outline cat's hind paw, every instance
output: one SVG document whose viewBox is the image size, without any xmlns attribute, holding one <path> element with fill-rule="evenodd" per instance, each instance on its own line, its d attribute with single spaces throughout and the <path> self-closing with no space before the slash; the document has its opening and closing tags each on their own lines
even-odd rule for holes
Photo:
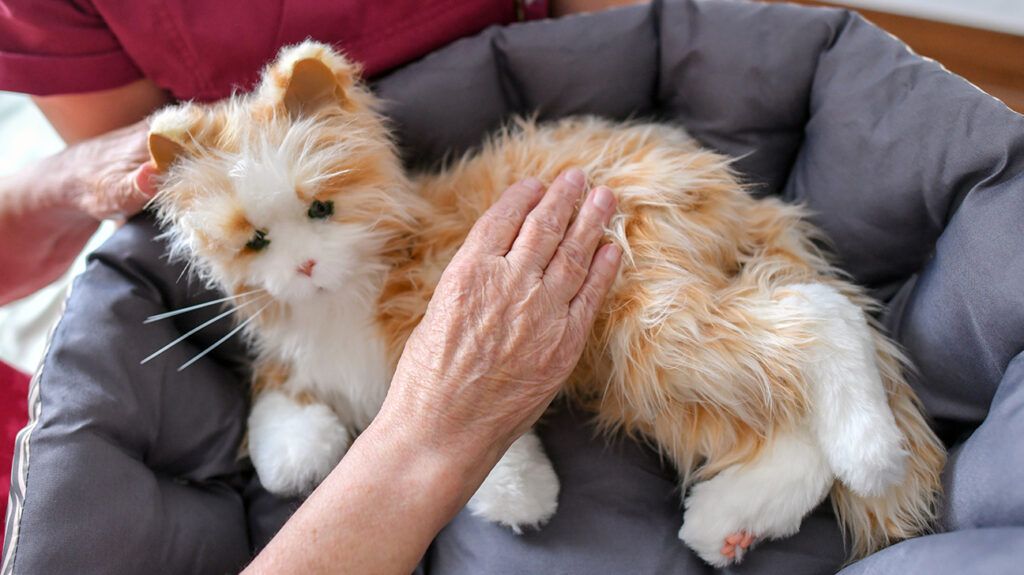
<svg viewBox="0 0 1024 575">
<path fill-rule="evenodd" d="M 844 451 L 844 455 L 832 453 L 832 464 L 836 474 L 844 484 L 863 497 L 875 497 L 882 496 L 888 488 L 901 482 L 905 476 L 909 455 L 902 445 L 903 439 L 893 423 L 894 431 L 884 430 L 882 424 L 875 427 L 875 435 L 851 443 Z"/>
<path fill-rule="evenodd" d="M 730 559 L 734 559 L 738 562 L 742 560 L 743 554 L 756 542 L 756 538 L 751 534 L 742 531 L 729 535 L 724 541 L 720 554 Z"/>
<path fill-rule="evenodd" d="M 332 471 L 349 447 L 351 440 L 350 434 L 335 413 L 325 405 L 318 403 L 302 404 L 283 393 L 274 391 L 261 394 L 257 399 L 249 418 L 249 453 L 262 485 L 272 493 L 284 496 L 296 496 L 307 495 Z"/>
<path fill-rule="evenodd" d="M 741 562 L 757 542 L 787 537 L 797 532 L 804 517 L 825 498 L 834 479 L 808 430 L 800 429 L 789 433 L 777 432 L 755 460 L 743 464 L 730 466 L 715 476 L 692 487 L 686 500 L 683 524 L 678 535 L 696 554 L 709 564 L 719 568 Z"/>
<path fill-rule="evenodd" d="M 713 567 L 722 568 L 742 562 L 745 556 L 761 538 L 752 528 L 740 527 L 746 522 L 738 516 L 732 516 L 724 509 L 713 506 L 705 506 L 703 501 L 694 501 L 690 499 L 683 525 L 679 532 L 679 538 L 704 561 Z"/>
</svg>

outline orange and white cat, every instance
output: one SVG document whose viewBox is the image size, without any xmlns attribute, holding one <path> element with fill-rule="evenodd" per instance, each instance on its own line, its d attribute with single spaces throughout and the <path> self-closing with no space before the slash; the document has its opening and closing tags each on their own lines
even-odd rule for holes
<svg viewBox="0 0 1024 575">
<path fill-rule="evenodd" d="M 816 235 L 799 208 L 747 195 L 722 156 L 703 149 L 676 126 L 574 118 L 541 126 L 525 120 L 493 137 L 479 150 L 436 173 L 409 175 L 404 171 L 373 97 L 350 62 L 323 44 L 308 42 L 285 49 L 254 92 L 211 105 L 185 104 L 163 110 L 151 120 L 150 152 L 162 172 L 157 207 L 175 255 L 188 259 L 204 279 L 232 295 L 247 337 L 258 356 L 247 447 L 262 483 L 278 494 L 306 494 L 326 476 L 379 409 L 405 339 L 420 319 L 440 274 L 475 221 L 507 186 L 530 175 L 548 181 L 573 165 L 616 192 L 619 208 L 606 236 L 624 250 L 624 264 L 565 393 L 594 412 L 601 427 L 650 439 L 676 466 L 688 491 L 680 538 L 709 563 L 720 567 L 740 560 L 753 542 L 793 535 L 805 515 L 829 495 L 858 557 L 929 528 L 934 516 L 944 455 L 904 377 L 902 356 L 865 315 L 875 304 L 830 265 L 811 241 Z M 470 502 L 472 512 L 515 529 L 543 524 L 557 510 L 558 479 L 532 432 L 516 442 Z"/>
</svg>

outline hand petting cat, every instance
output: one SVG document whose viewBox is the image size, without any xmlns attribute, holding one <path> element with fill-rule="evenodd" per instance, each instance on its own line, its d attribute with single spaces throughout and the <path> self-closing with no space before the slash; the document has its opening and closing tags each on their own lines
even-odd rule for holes
<svg viewBox="0 0 1024 575">
<path fill-rule="evenodd" d="M 569 222 L 584 185 L 584 174 L 578 170 L 568 170 L 546 190 L 538 180 L 527 180 L 509 188 L 478 222 L 442 276 L 422 322 L 408 340 L 383 407 L 371 425 L 359 436 L 343 459 L 246 570 L 246 574 L 279 573 L 409 573 L 436 534 L 469 499 L 510 444 L 531 427 L 555 395 L 579 359 L 596 314 L 617 273 L 622 253 L 616 245 L 598 246 L 617 203 L 608 188 L 592 189 L 574 222 Z"/>
<path fill-rule="evenodd" d="M 933 525 L 944 454 L 905 378 L 902 354 L 865 314 L 877 305 L 828 262 L 803 209 L 749 194 L 724 157 L 703 148 L 677 126 L 580 117 L 544 124 L 521 118 L 490 137 L 480 148 L 434 172 L 411 173 L 404 169 L 372 93 L 358 78 L 358 68 L 328 46 L 311 41 L 285 49 L 254 92 L 212 105 L 187 104 L 166 109 L 151 120 L 150 150 L 162 174 L 156 208 L 174 257 L 188 258 L 199 276 L 230 294 L 239 323 L 257 351 L 247 448 L 262 486 L 277 495 L 312 495 L 266 550 L 284 561 L 268 572 L 313 572 L 311 558 L 328 571 L 342 559 L 357 573 L 410 571 L 431 538 L 464 503 L 471 515 L 518 532 L 542 528 L 557 513 L 560 481 L 532 426 L 557 392 L 593 413 L 598 430 L 648 438 L 677 469 L 685 502 L 679 538 L 712 567 L 738 564 L 757 544 L 790 536 L 829 494 L 856 558 L 926 531 Z M 346 558 L 303 555 L 304 535 L 330 539 L 324 548 L 348 550 Z M 364 547 L 380 537 L 390 543 L 385 549 Z M 623 250 L 630 264 L 618 271 Z"/>
<path fill-rule="evenodd" d="M 71 200 L 81 211 L 99 221 L 107 219 L 121 220 L 139 213 L 157 191 L 151 180 L 155 172 L 155 166 L 149 162 L 149 152 L 146 145 L 147 121 L 142 121 L 69 147 L 64 153 L 69 163 L 82 167 L 72 179 L 68 191 L 71 195 Z"/>
<path fill-rule="evenodd" d="M 441 278 L 425 316 L 406 344 L 382 412 L 400 412 L 400 418 L 426 427 L 428 437 L 444 445 L 474 451 L 492 463 L 538 419 L 577 364 L 597 312 L 617 273 L 621 252 L 613 243 L 597 248 L 615 208 L 615 197 L 605 186 L 593 189 L 570 227 L 570 219 L 586 182 L 583 172 L 573 168 L 562 174 L 546 192 L 541 182 L 532 178 L 513 186 L 481 217 Z"/>
<path fill-rule="evenodd" d="M 141 211 L 156 192 L 152 179 L 156 167 L 148 161 L 147 138 L 148 122 L 141 121 L 97 137 L 75 142 L 61 152 L 0 180 L 0 243 L 5 247 L 0 252 L 0 269 L 4 270 L 0 283 L 0 306 L 25 296 L 62 275 L 102 221 L 108 219 L 123 220 Z"/>
</svg>

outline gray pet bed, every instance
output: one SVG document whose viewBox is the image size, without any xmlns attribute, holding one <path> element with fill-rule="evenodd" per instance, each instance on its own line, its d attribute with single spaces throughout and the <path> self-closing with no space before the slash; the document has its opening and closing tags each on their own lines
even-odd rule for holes
<svg viewBox="0 0 1024 575">
<path fill-rule="evenodd" d="M 494 29 L 454 44 L 377 82 L 411 165 L 428 166 L 447 153 L 469 148 L 513 114 L 537 112 L 544 119 L 589 112 L 615 118 L 650 115 L 683 126 L 704 143 L 733 156 L 757 192 L 807 203 L 831 238 L 844 268 L 889 304 L 883 320 L 921 369 L 915 385 L 951 451 L 942 533 L 903 542 L 847 568 L 844 573 L 1018 573 L 1024 564 L 1024 188 L 1024 118 L 847 11 L 745 3 L 682 1 Z M 228 331 L 221 323 L 143 367 L 138 360 L 217 312 L 197 312 L 170 322 L 142 326 L 144 317 L 215 297 L 167 265 L 151 219 L 142 215 L 123 228 L 94 257 L 75 287 L 32 392 L 32 425 L 19 441 L 4 549 L 4 573 L 222 573 L 236 571 L 268 540 L 297 504 L 271 497 L 259 487 L 247 462 L 235 460 L 246 414 L 246 356 L 238 344 L 226 345 L 180 375 L 174 368 Z M 440 534 L 421 567 L 426 573 L 711 573 L 676 537 L 682 515 L 673 473 L 647 448 L 621 440 L 609 445 L 593 438 L 585 416 L 561 404 L 548 417 L 540 433 L 563 483 L 559 512 L 546 528 L 520 536 L 462 513 Z M 760 545 L 735 573 L 831 573 L 842 567 L 844 547 L 828 505 L 822 505 L 794 538 Z"/>
</svg>

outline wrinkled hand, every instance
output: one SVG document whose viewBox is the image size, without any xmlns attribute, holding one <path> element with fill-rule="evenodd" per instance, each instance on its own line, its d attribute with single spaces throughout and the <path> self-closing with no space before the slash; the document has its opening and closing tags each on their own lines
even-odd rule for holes
<svg viewBox="0 0 1024 575">
<path fill-rule="evenodd" d="M 75 175 L 70 179 L 67 193 L 71 194 L 70 202 L 83 212 L 98 220 L 111 219 L 125 219 L 140 211 L 156 192 L 152 179 L 156 172 L 155 166 L 151 164 L 147 146 L 148 125 L 145 120 L 82 142 L 69 147 L 62 154 L 66 159 L 65 165 L 76 167 Z"/>
<path fill-rule="evenodd" d="M 583 195 L 585 174 L 575 169 L 562 174 L 546 191 L 540 182 L 531 179 L 513 186 L 480 218 L 442 276 L 423 319 L 410 338 L 400 359 L 384 409 L 424 425 L 438 442 L 464 446 L 463 440 L 487 443 L 483 450 L 499 454 L 539 418 L 578 363 L 595 317 L 617 273 L 621 255 L 619 248 L 611 243 L 598 249 L 604 228 L 615 210 L 615 197 L 604 186 L 592 190 L 570 227 L 576 201 Z"/>
</svg>

